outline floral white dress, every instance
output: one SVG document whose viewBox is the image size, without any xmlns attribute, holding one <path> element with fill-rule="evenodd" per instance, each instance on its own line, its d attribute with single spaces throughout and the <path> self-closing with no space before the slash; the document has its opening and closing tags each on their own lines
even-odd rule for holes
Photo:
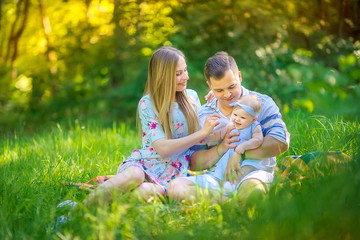
<svg viewBox="0 0 360 240">
<path fill-rule="evenodd" d="M 145 173 L 147 181 L 158 184 L 163 187 L 165 191 L 169 181 L 176 177 L 186 176 L 189 164 L 189 159 L 192 153 L 191 150 L 188 149 L 179 153 L 163 159 L 155 150 L 152 145 L 153 142 L 161 138 L 166 138 L 165 132 L 160 124 L 152 106 L 149 95 L 145 95 L 141 99 L 138 106 L 139 116 L 142 128 L 142 145 L 141 149 L 134 150 L 128 159 L 122 163 L 120 165 L 117 171 L 118 174 L 130 166 L 136 166 L 142 168 Z M 173 132 L 172 139 L 184 137 L 188 135 L 188 129 L 185 117 L 175 101 L 173 112 Z M 193 90 L 188 89 L 187 92 L 189 98 L 193 101 L 196 112 L 200 106 L 200 102 L 197 93 Z"/>
</svg>

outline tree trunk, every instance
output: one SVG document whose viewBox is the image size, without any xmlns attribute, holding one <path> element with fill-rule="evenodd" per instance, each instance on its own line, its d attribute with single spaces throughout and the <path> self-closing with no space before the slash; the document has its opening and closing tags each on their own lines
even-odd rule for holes
<svg viewBox="0 0 360 240">
<path fill-rule="evenodd" d="M 20 0 L 17 5 L 16 18 L 11 28 L 11 32 L 10 33 L 5 61 L 6 63 L 10 58 L 11 65 L 13 69 L 13 72 L 12 77 L 15 78 L 17 74 L 16 72 L 15 65 L 18 54 L 18 45 L 20 38 L 22 34 L 25 29 L 27 21 L 29 8 L 30 3 L 29 0 Z M 17 24 L 20 19 L 23 16 L 20 27 L 17 30 Z M 24 5 L 23 9 L 21 9 L 23 4 Z"/>
<path fill-rule="evenodd" d="M 50 21 L 46 13 L 46 7 L 44 1 L 45 0 L 39 0 L 39 5 L 40 15 L 42 22 L 42 26 L 44 34 L 44 36 L 46 40 L 46 51 L 45 51 L 47 62 L 48 60 L 49 74 L 49 80 L 48 78 L 49 84 L 51 95 L 53 97 L 57 95 L 56 85 L 54 76 L 57 72 L 56 61 L 55 53 L 51 43 L 50 41 L 50 37 L 49 37 L 52 30 L 51 27 Z"/>
<path fill-rule="evenodd" d="M 1 37 L 1 34 L 0 34 L 0 63 L 2 63 L 4 59 L 3 58 L 3 54 L 2 54 L 4 43 L 4 39 L 6 38 L 6 34 L 5 34 L 6 32 L 1 24 L 2 23 L 1 18 L 2 20 L 2 10 L 3 0 L 0 0 L 0 32 L 1 33 L 2 33 L 3 33 L 3 37 Z"/>
<path fill-rule="evenodd" d="M 339 11 L 338 26 L 338 35 L 341 39 L 343 36 L 344 20 L 345 3 L 345 0 L 340 0 L 339 3 L 339 9 L 340 13 Z"/>
<path fill-rule="evenodd" d="M 326 16 L 324 9 L 324 7 L 323 0 L 319 0 L 317 1 L 318 5 L 318 10 L 320 18 L 320 26 L 322 30 L 324 26 L 323 27 L 322 22 L 326 22 L 327 21 Z M 314 19 L 318 18 L 317 17 L 317 14 L 315 10 L 314 14 L 315 13 Z"/>
<path fill-rule="evenodd" d="M 112 22 L 115 24 L 114 35 L 113 37 L 114 41 L 113 48 L 114 46 L 113 53 L 114 51 L 116 57 L 116 61 L 115 62 L 117 66 L 111 66 L 117 71 L 111 71 L 110 74 L 110 85 L 114 87 L 114 86 L 118 85 L 123 74 L 123 72 L 122 67 L 123 69 L 122 60 L 122 47 L 124 47 L 120 45 L 124 44 L 123 38 L 126 35 L 123 30 L 119 23 L 121 18 L 121 7 L 124 7 L 120 0 L 114 0 L 114 6 Z"/>
</svg>

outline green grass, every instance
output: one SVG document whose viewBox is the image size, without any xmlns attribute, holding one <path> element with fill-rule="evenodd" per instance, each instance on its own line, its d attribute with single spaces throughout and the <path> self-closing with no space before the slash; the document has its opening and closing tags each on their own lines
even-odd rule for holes
<svg viewBox="0 0 360 240">
<path fill-rule="evenodd" d="M 1 135 L 0 144 L 0 239 L 191 239 L 355 239 L 360 237 L 360 201 L 359 144 L 360 122 L 328 117 L 291 112 L 283 117 L 291 134 L 291 148 L 278 159 L 288 155 L 300 155 L 308 152 L 337 150 L 349 154 L 354 160 L 348 167 L 335 173 L 328 171 L 318 177 L 304 179 L 300 182 L 291 182 L 282 179 L 278 176 L 269 194 L 265 197 L 254 196 L 244 205 L 234 199 L 222 204 L 212 204 L 204 200 L 191 207 L 158 202 L 143 203 L 129 198 L 129 194 L 118 195 L 115 202 L 109 207 L 100 206 L 89 209 L 82 206 L 81 202 L 89 193 L 63 185 L 65 181 L 84 182 L 98 175 L 114 174 L 118 165 L 139 145 L 134 127 L 121 123 L 114 123 L 112 127 L 102 126 L 100 122 L 69 122 L 62 124 L 56 124 L 36 133 L 31 134 L 11 132 Z M 55 207 L 61 202 L 68 199 L 79 201 L 79 208 L 73 214 L 71 221 L 53 230 L 51 229 L 57 217 L 65 213 Z"/>
</svg>

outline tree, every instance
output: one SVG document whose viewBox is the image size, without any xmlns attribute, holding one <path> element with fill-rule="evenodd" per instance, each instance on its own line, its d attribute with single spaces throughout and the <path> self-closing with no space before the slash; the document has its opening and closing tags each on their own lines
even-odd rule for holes
<svg viewBox="0 0 360 240">
<path fill-rule="evenodd" d="M 15 68 L 16 66 L 16 60 L 18 56 L 18 44 L 20 40 L 20 38 L 24 31 L 26 26 L 28 16 L 29 8 L 30 3 L 29 0 L 20 0 L 17 2 L 16 9 L 16 17 L 11 27 L 9 39 L 7 45 L 7 50 L 5 54 L 4 61 L 5 63 L 9 61 L 10 61 L 12 68 L 13 72 L 12 77 L 15 78 L 17 74 L 17 72 Z"/>
</svg>

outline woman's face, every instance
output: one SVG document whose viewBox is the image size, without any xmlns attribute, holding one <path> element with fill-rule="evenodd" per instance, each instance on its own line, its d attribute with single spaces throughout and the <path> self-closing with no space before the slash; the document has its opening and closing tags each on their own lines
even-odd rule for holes
<svg viewBox="0 0 360 240">
<path fill-rule="evenodd" d="M 187 81 L 189 78 L 187 70 L 187 66 L 184 58 L 182 57 L 180 57 L 176 69 L 176 90 L 177 92 L 181 92 L 186 90 L 186 87 Z"/>
</svg>

